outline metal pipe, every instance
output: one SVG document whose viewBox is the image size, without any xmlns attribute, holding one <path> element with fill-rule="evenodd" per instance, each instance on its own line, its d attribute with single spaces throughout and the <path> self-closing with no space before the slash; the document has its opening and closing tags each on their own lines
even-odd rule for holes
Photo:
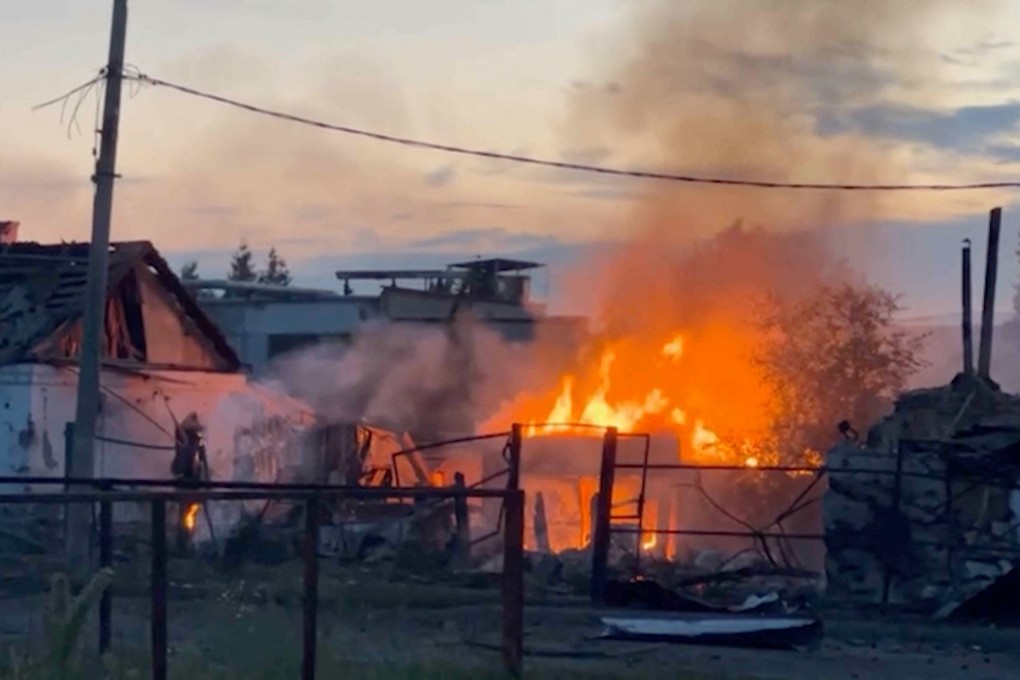
<svg viewBox="0 0 1020 680">
<path fill-rule="evenodd" d="M 973 328 L 972 315 L 972 285 L 971 262 L 971 240 L 966 238 L 962 252 L 962 331 L 963 353 L 963 371 L 965 375 L 972 375 L 974 371 L 973 354 L 973 341 L 972 332 Z"/>
<path fill-rule="evenodd" d="M 994 313 L 999 245 L 1001 226 L 1001 217 L 1002 209 L 998 207 L 990 211 L 982 316 L 982 320 L 978 364 L 978 375 L 985 378 L 990 378 L 990 373 L 994 324 Z"/>
</svg>

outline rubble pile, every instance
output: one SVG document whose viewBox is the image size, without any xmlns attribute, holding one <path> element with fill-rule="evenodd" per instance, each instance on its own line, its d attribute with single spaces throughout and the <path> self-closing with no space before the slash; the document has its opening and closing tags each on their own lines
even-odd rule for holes
<svg viewBox="0 0 1020 680">
<path fill-rule="evenodd" d="M 831 473 L 824 501 L 828 595 L 851 602 L 902 605 L 922 611 L 949 613 L 1020 564 L 1020 398 L 1002 393 L 993 382 L 961 374 L 947 387 L 907 392 L 896 402 L 894 413 L 871 429 L 865 442 L 845 442 L 827 453 L 826 464 Z"/>
</svg>

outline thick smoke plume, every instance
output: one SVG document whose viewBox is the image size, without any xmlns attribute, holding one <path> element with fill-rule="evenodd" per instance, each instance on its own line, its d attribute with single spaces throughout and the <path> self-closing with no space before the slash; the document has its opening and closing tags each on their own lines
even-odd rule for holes
<svg viewBox="0 0 1020 680">
<path fill-rule="evenodd" d="M 273 367 L 273 377 L 295 396 L 306 402 L 327 421 L 341 423 L 363 422 L 413 434 L 419 439 L 430 440 L 469 434 L 508 397 L 556 370 L 546 362 L 555 359 L 557 353 L 538 350 L 555 342 L 541 333 L 530 346 L 507 342 L 497 332 L 465 317 L 451 327 L 379 323 L 362 328 L 348 346 L 323 345 L 281 357 Z"/>
<path fill-rule="evenodd" d="M 568 137 L 576 148 L 611 150 L 623 161 L 704 175 L 765 178 L 780 181 L 891 183 L 932 179 L 940 171 L 959 173 L 962 168 L 933 163 L 929 150 L 883 138 L 879 129 L 865 133 L 839 123 L 855 110 L 872 105 L 909 102 L 915 105 L 938 105 L 927 92 L 945 65 L 937 49 L 929 49 L 932 30 L 947 18 L 964 30 L 968 19 L 949 11 L 959 4 L 941 0 L 732 0 L 680 2 L 659 0 L 634 4 L 630 25 L 607 40 L 612 46 L 594 65 L 598 76 L 576 86 Z M 871 193 L 790 192 L 650 183 L 636 207 L 636 222 L 643 227 L 656 229 L 663 238 L 702 236 L 739 217 L 777 229 L 815 227 L 872 220 L 877 217 L 911 218 L 974 210 L 970 198 Z"/>
<path fill-rule="evenodd" d="M 914 151 L 869 140 L 852 131 L 825 130 L 823 122 L 841 107 L 859 106 L 896 95 L 932 69 L 924 44 L 925 29 L 953 3 L 924 0 L 865 0 L 851 3 L 809 0 L 741 0 L 675 3 L 663 0 L 641 3 L 615 40 L 595 82 L 579 85 L 572 98 L 570 144 L 623 150 L 637 162 L 718 175 L 750 175 L 779 180 L 892 182 L 906 179 Z M 616 349 L 609 398 L 641 400 L 653 389 L 662 389 L 675 407 L 690 410 L 720 430 L 749 431 L 762 427 L 761 404 L 769 396 L 748 362 L 755 343 L 754 322 L 765 295 L 791 296 L 849 274 L 827 249 L 824 228 L 896 213 L 899 198 L 870 194 L 779 192 L 649 184 L 639 193 L 627 224 L 622 225 L 607 256 L 584 264 L 579 298 L 597 290 L 599 339 L 580 352 L 576 388 L 579 401 L 600 382 L 599 355 L 607 343 Z M 544 420 L 561 374 L 569 368 L 553 339 L 524 348 L 502 342 L 493 333 L 472 325 L 469 330 L 373 328 L 359 335 L 346 351 L 322 349 L 283 361 L 278 372 L 294 393 L 334 419 L 365 419 L 399 428 L 448 434 L 525 417 Z M 684 334 L 684 362 L 666 367 L 649 359 L 676 333 Z M 741 218 L 750 226 L 725 228 Z"/>
</svg>

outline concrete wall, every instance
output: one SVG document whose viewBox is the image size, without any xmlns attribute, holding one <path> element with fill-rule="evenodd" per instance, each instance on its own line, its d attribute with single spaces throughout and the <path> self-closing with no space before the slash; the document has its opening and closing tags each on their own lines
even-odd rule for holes
<svg viewBox="0 0 1020 680">
<path fill-rule="evenodd" d="M 361 324 L 379 316 L 377 300 L 373 298 L 351 297 L 334 300 L 264 302 L 234 301 L 202 301 L 203 309 L 220 327 L 245 364 L 250 365 L 256 374 L 262 373 L 268 366 L 270 355 L 270 337 L 276 335 L 308 335 L 339 336 L 351 333 Z"/>
<path fill-rule="evenodd" d="M 43 449 L 35 444 L 38 436 L 38 428 L 32 417 L 32 393 L 33 367 L 29 365 L 17 365 L 0 368 L 0 457 L 0 475 L 25 475 L 36 469 L 42 475 L 49 475 L 57 466 L 46 466 L 39 457 Z M 62 434 L 56 442 L 49 440 L 50 449 L 58 451 L 59 475 L 63 470 L 62 450 L 63 440 Z"/>
<path fill-rule="evenodd" d="M 256 375 L 264 374 L 272 359 L 271 342 L 272 336 L 291 336 L 295 338 L 306 336 L 340 337 L 353 333 L 365 322 L 387 318 L 380 310 L 380 298 L 354 296 L 331 300 L 260 302 L 238 300 L 224 300 L 202 301 L 203 309 L 220 327 L 245 364 L 249 365 Z M 522 319 L 486 319 L 486 325 L 495 330 L 508 340 L 528 342 L 541 335 L 554 335 L 562 340 L 565 347 L 572 354 L 587 331 L 586 321 L 580 318 L 564 317 L 539 317 L 535 323 Z M 440 319 L 423 323 L 443 323 Z M 431 316 L 442 319 L 445 314 Z M 429 312 L 425 306 L 419 312 Z"/>
</svg>

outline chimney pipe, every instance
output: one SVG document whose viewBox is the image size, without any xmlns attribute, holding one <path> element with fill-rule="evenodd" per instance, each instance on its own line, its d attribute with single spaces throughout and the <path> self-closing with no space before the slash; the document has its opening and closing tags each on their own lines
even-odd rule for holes
<svg viewBox="0 0 1020 680">
<path fill-rule="evenodd" d="M 993 333 L 994 329 L 994 309 L 997 268 L 1002 209 L 998 207 L 992 210 L 990 214 L 984 292 L 981 332 L 978 362 L 978 375 L 985 378 L 990 378 L 990 371 Z"/>
<path fill-rule="evenodd" d="M 18 241 L 19 222 L 15 221 L 0 221 L 0 244 L 12 244 Z"/>
<path fill-rule="evenodd" d="M 971 239 L 965 239 L 962 251 L 962 330 L 963 352 L 963 374 L 970 376 L 974 373 L 973 352 L 973 341 L 972 332 L 973 328 L 972 315 L 972 286 L 971 263 Z"/>
</svg>

